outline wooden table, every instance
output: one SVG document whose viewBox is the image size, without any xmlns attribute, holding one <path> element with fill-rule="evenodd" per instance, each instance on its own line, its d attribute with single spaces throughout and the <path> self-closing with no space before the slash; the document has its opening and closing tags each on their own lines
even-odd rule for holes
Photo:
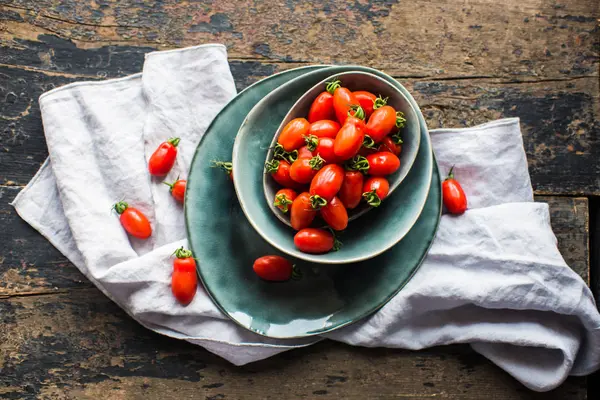
<svg viewBox="0 0 600 400">
<path fill-rule="evenodd" d="M 594 196 L 600 194 L 600 120 L 598 66 L 600 12 L 598 0 L 523 0 L 489 1 L 417 0 L 410 2 L 391 0 L 182 1 L 168 0 L 0 0 L 0 223 L 0 398 L 229 399 L 329 398 L 334 399 L 399 398 L 586 399 L 587 378 L 570 378 L 554 392 L 541 395 L 529 391 L 500 369 L 465 346 L 440 347 L 420 352 L 356 348 L 328 341 L 238 368 L 196 346 L 156 335 L 137 324 L 86 280 L 51 244 L 22 221 L 8 204 L 31 178 L 47 156 L 37 98 L 42 92 L 69 82 L 122 76 L 141 71 L 145 52 L 212 42 L 225 43 L 238 89 L 277 71 L 313 63 L 353 63 L 374 66 L 396 77 L 415 95 L 431 128 L 469 126 L 501 117 L 520 116 L 536 199 L 550 203 L 553 224 L 563 255 L 572 268 L 590 282 L 590 222 L 596 215 Z"/>
</svg>

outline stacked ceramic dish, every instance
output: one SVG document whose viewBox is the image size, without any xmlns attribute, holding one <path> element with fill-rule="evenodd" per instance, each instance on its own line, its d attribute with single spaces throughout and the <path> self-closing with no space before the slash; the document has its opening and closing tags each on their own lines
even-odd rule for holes
<svg viewBox="0 0 600 400">
<path fill-rule="evenodd" d="M 423 260 L 432 242 L 440 218 L 441 206 L 440 180 L 424 118 L 410 93 L 390 76 L 374 69 L 354 66 L 312 66 L 285 71 L 267 78 L 249 87 L 233 99 L 214 120 L 199 144 L 189 173 L 185 205 L 189 244 L 199 262 L 199 274 L 205 288 L 217 306 L 238 324 L 261 335 L 279 338 L 298 338 L 328 332 L 356 321 L 374 312 L 396 294 L 408 281 Z M 344 245 L 339 251 L 322 254 L 309 254 L 298 251 L 293 242 L 294 232 L 264 197 L 272 199 L 277 188 L 264 172 L 264 164 L 278 131 L 290 120 L 305 113 L 326 81 L 339 78 L 351 90 L 369 90 L 388 98 L 406 116 L 407 124 L 402 132 L 404 142 L 400 168 L 390 179 L 391 192 L 379 208 L 362 207 L 350 214 L 351 222 L 341 235 Z M 302 275 L 300 279 L 279 283 L 263 282 L 252 271 L 254 259 L 271 254 L 282 255 L 293 260 Z M 234 182 L 224 179 L 210 164 L 215 159 L 233 161 Z"/>
</svg>

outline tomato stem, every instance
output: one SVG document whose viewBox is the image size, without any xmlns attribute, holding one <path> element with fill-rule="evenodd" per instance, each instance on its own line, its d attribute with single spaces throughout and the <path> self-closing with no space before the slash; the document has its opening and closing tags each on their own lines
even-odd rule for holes
<svg viewBox="0 0 600 400">
<path fill-rule="evenodd" d="M 280 161 L 278 160 L 270 160 L 272 161 L 267 161 L 265 164 L 265 171 L 268 173 L 274 173 L 278 170 L 280 165 Z"/>
<path fill-rule="evenodd" d="M 175 147 L 177 147 L 180 141 L 180 138 L 176 137 L 172 138 L 169 138 L 167 142 L 171 144 Z"/>
<path fill-rule="evenodd" d="M 325 160 L 318 154 L 312 158 L 311 159 L 309 162 L 310 167 L 314 170 L 320 170 L 323 166 L 325 162 Z"/>
<path fill-rule="evenodd" d="M 399 111 L 397 112 L 396 113 L 396 124 L 395 124 L 398 129 L 403 128 L 405 125 L 406 120 L 404 117 L 404 113 L 400 111 Z"/>
<path fill-rule="evenodd" d="M 371 190 L 373 191 L 363 193 L 363 197 L 369 205 L 373 207 L 377 207 L 381 205 L 381 200 L 379 196 L 377 195 L 376 190 Z"/>
<path fill-rule="evenodd" d="M 180 259 L 189 258 L 193 256 L 193 253 L 189 250 L 185 249 L 183 246 L 180 248 L 176 249 L 174 253 L 173 253 L 176 257 Z"/>
<path fill-rule="evenodd" d="M 449 171 L 449 172 L 445 180 L 455 179 L 454 178 L 453 170 L 454 168 L 454 164 Z"/>
<path fill-rule="evenodd" d="M 128 207 L 128 203 L 127 203 L 123 201 L 119 201 L 121 202 L 117 202 L 113 207 L 114 209 L 119 215 L 123 213 Z"/>
<path fill-rule="evenodd" d="M 360 155 L 356 155 L 345 163 L 346 169 L 352 171 L 359 171 L 365 174 L 367 173 L 370 167 L 369 161 L 364 157 Z"/>
<path fill-rule="evenodd" d="M 376 110 L 386 105 L 387 105 L 388 97 L 384 98 L 383 99 L 381 95 L 379 95 L 374 102 L 373 109 L 374 110 Z"/>
<path fill-rule="evenodd" d="M 372 149 L 376 147 L 376 145 L 374 141 L 369 135 L 365 135 L 362 146 L 365 148 Z"/>
<path fill-rule="evenodd" d="M 295 264 L 293 265 L 292 266 L 292 273 L 291 278 L 294 280 L 298 280 L 302 278 L 302 273 Z"/>
<path fill-rule="evenodd" d="M 359 119 L 364 120 L 365 120 L 366 116 L 366 115 L 363 109 L 360 105 L 351 105 L 349 110 L 348 112 L 348 116 L 353 116 Z M 351 113 L 354 112 L 354 114 Z"/>
<path fill-rule="evenodd" d="M 400 134 L 398 131 L 397 133 L 391 136 L 392 141 L 396 144 L 399 145 L 399 144 L 403 144 L 403 140 L 401 139 Z"/>
<path fill-rule="evenodd" d="M 287 213 L 289 209 L 289 204 L 290 206 L 293 202 L 293 201 L 287 198 L 287 196 L 283 193 L 275 196 L 274 206 L 278 207 L 283 213 Z"/>
<path fill-rule="evenodd" d="M 228 175 L 231 175 L 233 167 L 231 162 L 225 162 L 213 160 L 212 162 L 211 160 L 211 167 L 216 168 L 220 168 L 225 171 Z"/>
<path fill-rule="evenodd" d="M 327 205 L 328 204 L 327 200 L 318 195 L 313 195 L 309 197 L 311 204 L 312 208 L 317 210 Z"/>
<path fill-rule="evenodd" d="M 309 136 L 304 136 L 304 139 L 306 144 L 308 148 L 311 152 L 315 150 L 316 150 L 317 147 L 319 143 L 319 140 L 317 136 L 313 135 L 307 135 Z"/>
<path fill-rule="evenodd" d="M 294 150 L 290 152 L 285 151 L 285 150 L 282 145 L 278 143 L 274 148 L 274 151 L 273 158 L 277 160 L 286 160 L 291 163 L 292 163 L 297 160 L 298 155 L 298 151 Z"/>
<path fill-rule="evenodd" d="M 333 80 L 335 81 L 327 82 L 326 85 L 326 91 L 330 93 L 330 94 L 334 94 L 334 93 L 336 89 L 341 87 L 341 81 L 339 80 Z"/>
</svg>

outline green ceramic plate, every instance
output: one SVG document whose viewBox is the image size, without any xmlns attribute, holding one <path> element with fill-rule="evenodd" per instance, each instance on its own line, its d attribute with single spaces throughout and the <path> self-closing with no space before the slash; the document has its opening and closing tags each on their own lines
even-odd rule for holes
<svg viewBox="0 0 600 400">
<path fill-rule="evenodd" d="M 304 262 L 297 263 L 303 275 L 301 279 L 277 284 L 262 282 L 251 270 L 255 259 L 266 254 L 282 254 L 258 235 L 246 219 L 238 203 L 232 183 L 221 172 L 210 167 L 210 159 L 229 160 L 236 132 L 248 113 L 258 101 L 275 88 L 301 75 L 325 67 L 315 66 L 286 71 L 272 76 L 249 87 L 232 100 L 214 120 L 200 142 L 190 169 L 185 206 L 186 221 L 190 245 L 198 260 L 199 275 L 207 291 L 217 306 L 237 324 L 259 334 L 277 338 L 298 338 L 324 333 L 352 323 L 370 314 L 383 305 L 406 284 L 421 263 L 432 241 L 439 222 L 441 207 L 441 189 L 438 168 L 434 165 L 429 196 L 421 215 L 408 234 L 390 250 L 371 260 L 353 264 L 321 266 Z M 377 74 L 377 70 L 353 67 L 357 69 Z M 427 135 L 425 122 L 421 120 L 423 135 Z M 409 94 L 405 93 L 415 108 L 416 104 Z"/>
<path fill-rule="evenodd" d="M 238 132 L 233 149 L 234 184 L 240 204 L 249 222 L 264 239 L 276 248 L 289 255 L 308 262 L 323 264 L 349 264 L 367 260 L 383 253 L 400 241 L 410 230 L 423 210 L 429 191 L 433 167 L 430 138 L 427 134 L 422 135 L 419 120 L 422 116 L 418 108 L 404 104 L 402 108 L 410 122 L 402 132 L 412 142 L 420 142 L 411 138 L 418 135 L 423 136 L 420 146 L 412 143 L 415 157 L 409 172 L 378 208 L 370 210 L 368 216 L 352 220 L 338 237 L 344 243 L 340 250 L 323 254 L 310 254 L 299 251 L 293 241 L 296 230 L 281 222 L 265 199 L 264 188 L 264 163 L 268 148 L 273 146 L 273 136 L 293 104 L 316 84 L 326 79 L 340 78 L 342 82 L 351 80 L 345 78 L 345 70 L 352 70 L 352 76 L 358 75 L 352 68 L 339 66 L 307 73 L 282 85 L 265 96 L 249 113 Z M 406 90 L 392 78 L 379 72 L 378 76 L 398 89 L 407 103 Z M 389 87 L 387 91 L 381 90 L 384 96 L 392 96 Z M 273 192 L 269 198 L 275 198 Z M 393 183 L 393 176 L 388 178 Z"/>
</svg>

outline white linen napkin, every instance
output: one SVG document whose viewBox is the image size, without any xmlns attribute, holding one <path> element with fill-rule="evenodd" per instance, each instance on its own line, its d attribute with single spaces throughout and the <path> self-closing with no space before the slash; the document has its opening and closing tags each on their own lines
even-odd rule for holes
<svg viewBox="0 0 600 400">
<path fill-rule="evenodd" d="M 159 190 L 147 172 L 147 159 L 159 143 L 171 135 L 181 137 L 177 161 L 167 180 L 186 177 L 195 147 L 211 120 L 236 93 L 224 45 L 205 45 L 190 48 L 147 54 L 142 74 L 99 82 L 79 82 L 55 89 L 40 96 L 40 104 L 50 157 L 12 203 L 21 217 L 48 239 L 102 291 L 141 324 L 161 334 L 190 341 L 240 366 L 286 350 L 315 343 L 320 337 L 289 341 L 268 339 L 242 329 L 221 314 L 200 286 L 194 301 L 186 308 L 177 304 L 170 291 L 173 249 L 187 245 L 182 209 L 170 198 L 167 190 Z M 351 326 L 323 335 L 349 344 L 372 347 L 381 346 L 417 349 L 450 343 L 467 343 L 533 390 L 544 391 L 560 385 L 568 376 L 589 374 L 600 367 L 600 318 L 591 293 L 584 281 L 566 265 L 557 248 L 546 204 L 534 203 L 518 119 L 505 119 L 467 129 L 438 129 L 430 132 L 442 174 L 456 163 L 456 173 L 468 194 L 469 210 L 462 216 L 443 215 L 434 244 L 422 266 L 403 290 L 378 312 Z M 115 200 L 126 199 L 150 217 L 155 232 L 147 241 L 129 238 L 109 209 Z"/>
</svg>

